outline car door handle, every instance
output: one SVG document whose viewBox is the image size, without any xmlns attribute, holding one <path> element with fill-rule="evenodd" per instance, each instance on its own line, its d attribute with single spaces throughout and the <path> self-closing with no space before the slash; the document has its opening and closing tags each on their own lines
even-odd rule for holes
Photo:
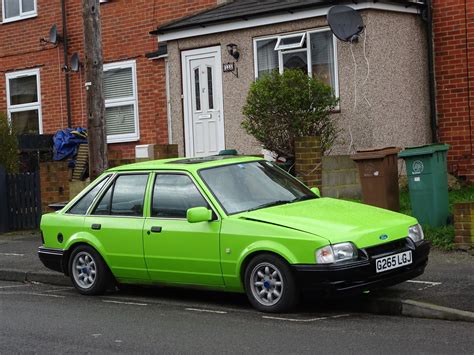
<svg viewBox="0 0 474 355">
<path fill-rule="evenodd" d="M 92 224 L 91 227 L 93 230 L 100 230 L 101 228 L 101 224 Z"/>
<path fill-rule="evenodd" d="M 151 227 L 151 232 L 156 233 L 160 233 L 162 231 L 162 227 L 158 226 L 155 226 Z"/>
</svg>

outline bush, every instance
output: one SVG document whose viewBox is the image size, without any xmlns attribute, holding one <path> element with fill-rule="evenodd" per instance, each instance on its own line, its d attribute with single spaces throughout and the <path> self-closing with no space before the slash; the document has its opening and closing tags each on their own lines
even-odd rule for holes
<svg viewBox="0 0 474 355">
<path fill-rule="evenodd" d="M 296 137 L 311 136 L 320 136 L 323 150 L 329 150 L 337 137 L 338 133 L 332 112 L 339 101 L 334 95 L 331 87 L 319 80 L 310 77 L 299 69 L 289 69 L 280 74 L 276 70 L 260 78 L 251 85 L 248 95 L 246 104 L 243 109 L 243 113 L 246 118 L 242 124 L 244 129 L 262 143 L 263 147 L 278 154 L 290 158 L 294 158 L 294 142 Z"/>
<path fill-rule="evenodd" d="M 19 163 L 18 148 L 18 139 L 5 114 L 0 113 L 0 166 L 3 166 L 7 172 L 12 173 L 18 172 Z"/>
</svg>

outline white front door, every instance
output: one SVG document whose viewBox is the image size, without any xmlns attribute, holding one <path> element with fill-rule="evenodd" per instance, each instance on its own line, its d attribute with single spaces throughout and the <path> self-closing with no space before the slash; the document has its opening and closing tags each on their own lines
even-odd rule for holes
<svg viewBox="0 0 474 355">
<path fill-rule="evenodd" d="M 211 47 L 202 49 L 186 51 L 182 52 L 183 70 L 184 106 L 185 134 L 186 157 L 199 157 L 218 154 L 220 150 L 225 149 L 224 136 L 224 128 L 223 113 L 221 59 L 220 47 Z"/>
</svg>

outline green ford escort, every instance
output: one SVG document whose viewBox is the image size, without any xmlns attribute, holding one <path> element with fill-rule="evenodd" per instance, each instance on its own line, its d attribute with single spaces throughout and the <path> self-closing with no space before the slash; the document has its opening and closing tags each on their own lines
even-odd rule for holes
<svg viewBox="0 0 474 355">
<path fill-rule="evenodd" d="M 296 304 L 302 291 L 323 294 L 358 292 L 396 284 L 421 275 L 427 263 L 430 247 L 416 218 L 361 204 L 321 197 L 317 188 L 310 189 L 272 163 L 255 157 L 229 156 L 213 156 L 202 158 L 161 160 L 127 165 L 108 170 L 61 210 L 42 216 L 41 226 L 43 243 L 38 252 L 41 261 L 49 268 L 69 275 L 76 289 L 84 295 L 100 294 L 115 284 L 158 284 L 200 287 L 246 293 L 255 309 L 266 312 L 280 312 L 288 310 Z"/>
</svg>

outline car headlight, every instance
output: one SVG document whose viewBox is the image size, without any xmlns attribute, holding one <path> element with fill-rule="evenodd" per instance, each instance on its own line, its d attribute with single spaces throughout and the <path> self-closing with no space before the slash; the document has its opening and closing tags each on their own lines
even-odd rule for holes
<svg viewBox="0 0 474 355">
<path fill-rule="evenodd" d="M 408 235 L 412 240 L 414 242 L 418 242 L 424 239 L 424 234 L 422 228 L 420 224 L 415 225 L 410 227 L 409 226 Z"/>
<path fill-rule="evenodd" d="M 326 246 L 317 250 L 316 253 L 316 262 L 320 264 L 324 264 L 338 262 L 357 258 L 357 250 L 353 244 L 348 242 L 344 242 L 346 243 L 342 243 Z"/>
</svg>

